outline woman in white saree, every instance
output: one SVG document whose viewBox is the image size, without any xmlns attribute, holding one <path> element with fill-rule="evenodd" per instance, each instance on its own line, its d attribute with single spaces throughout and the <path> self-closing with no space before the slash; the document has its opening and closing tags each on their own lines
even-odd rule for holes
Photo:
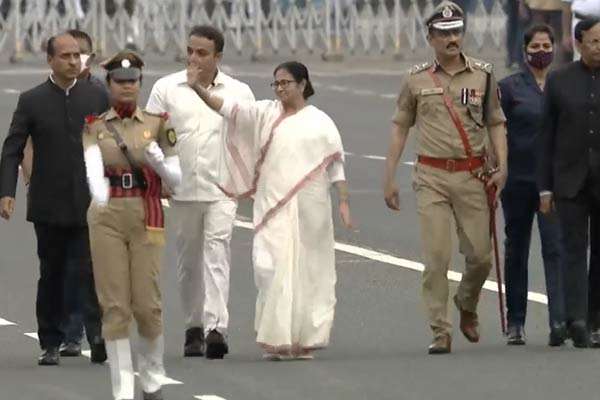
<svg viewBox="0 0 600 400">
<path fill-rule="evenodd" d="M 253 247 L 253 261 L 258 294 L 256 306 L 255 326 L 258 344 L 263 348 L 267 359 L 296 358 L 312 358 L 313 351 L 327 346 L 334 317 L 336 279 L 332 211 L 329 187 L 333 184 L 338 189 L 341 220 L 346 227 L 352 227 L 343 165 L 344 155 L 340 135 L 333 121 L 323 111 L 305 102 L 314 92 L 305 66 L 297 62 L 288 62 L 276 67 L 274 74 L 275 80 L 272 85 L 279 100 L 264 100 L 251 103 L 239 103 L 234 99 L 223 99 L 211 94 L 197 82 L 198 69 L 193 66 L 188 67 L 188 83 L 209 106 L 229 120 L 229 130 L 224 141 L 227 148 L 222 166 L 221 189 L 230 196 L 240 198 L 252 196 L 254 200 L 253 217 L 255 232 Z"/>
</svg>

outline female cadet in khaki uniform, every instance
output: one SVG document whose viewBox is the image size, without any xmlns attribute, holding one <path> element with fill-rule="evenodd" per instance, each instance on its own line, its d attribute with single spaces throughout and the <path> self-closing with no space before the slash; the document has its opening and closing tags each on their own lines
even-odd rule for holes
<svg viewBox="0 0 600 400">
<path fill-rule="evenodd" d="M 134 52 L 122 51 L 103 64 L 107 72 L 107 81 L 111 96 L 112 108 L 97 118 L 89 117 L 84 132 L 84 150 L 88 181 L 93 201 L 88 213 L 91 249 L 96 287 L 103 314 L 103 332 L 110 364 L 113 395 L 116 400 L 134 398 L 134 375 L 129 338 L 129 327 L 133 315 L 137 323 L 140 340 L 137 359 L 144 400 L 162 399 L 160 379 L 164 375 L 161 296 L 159 286 L 160 263 L 164 244 L 164 219 L 160 201 L 161 187 L 164 183 L 172 191 L 180 183 L 181 175 L 178 156 L 175 151 L 176 134 L 167 125 L 167 116 L 150 114 L 137 107 L 143 62 Z"/>
</svg>

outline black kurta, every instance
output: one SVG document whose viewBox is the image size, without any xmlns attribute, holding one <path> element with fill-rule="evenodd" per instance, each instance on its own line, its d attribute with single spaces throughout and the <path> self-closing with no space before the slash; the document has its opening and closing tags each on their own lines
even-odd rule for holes
<svg viewBox="0 0 600 400">
<path fill-rule="evenodd" d="M 580 61 L 569 64 L 550 74 L 547 79 L 544 96 L 541 128 L 539 142 L 538 186 L 540 191 L 548 190 L 554 193 L 555 198 L 574 198 L 586 184 L 586 180 L 590 174 L 596 179 L 600 179 L 598 168 L 600 168 L 600 69 L 591 69 Z"/>
<path fill-rule="evenodd" d="M 86 177 L 82 146 L 82 133 L 85 116 L 100 114 L 108 108 L 108 97 L 105 91 L 87 82 L 79 81 L 67 93 L 49 79 L 44 83 L 21 94 L 13 117 L 8 135 L 4 143 L 0 164 L 0 197 L 15 196 L 19 165 L 23 157 L 23 150 L 29 135 L 32 139 L 34 153 L 27 214 L 27 220 L 35 223 L 62 226 L 86 226 L 86 214 L 90 199 Z"/>
</svg>

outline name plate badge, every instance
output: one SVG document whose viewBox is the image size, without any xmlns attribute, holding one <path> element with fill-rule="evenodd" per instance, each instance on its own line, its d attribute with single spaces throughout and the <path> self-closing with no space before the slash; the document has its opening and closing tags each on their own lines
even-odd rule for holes
<svg viewBox="0 0 600 400">
<path fill-rule="evenodd" d="M 422 95 L 420 96 L 437 95 L 441 95 L 444 93 L 444 89 L 439 87 L 435 87 L 437 88 L 431 88 L 421 89 L 420 94 Z"/>
</svg>

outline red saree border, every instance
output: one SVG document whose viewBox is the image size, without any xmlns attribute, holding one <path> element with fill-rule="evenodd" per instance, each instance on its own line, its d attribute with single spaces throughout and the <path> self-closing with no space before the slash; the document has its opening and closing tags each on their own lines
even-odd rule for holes
<svg viewBox="0 0 600 400">
<path fill-rule="evenodd" d="M 322 162 L 318 165 L 296 184 L 283 198 L 279 200 L 275 206 L 268 210 L 262 220 L 255 227 L 255 233 L 259 232 L 269 220 L 273 218 L 291 199 L 295 195 L 309 182 L 315 178 L 318 174 L 322 172 L 333 162 L 342 158 L 342 154 L 338 151 L 325 157 Z"/>
<path fill-rule="evenodd" d="M 327 344 L 317 344 L 310 346 L 303 346 L 299 344 L 284 345 L 276 346 L 270 345 L 266 343 L 260 342 L 256 342 L 262 349 L 268 353 L 272 354 L 288 356 L 286 355 L 300 355 L 317 350 L 323 349 L 327 347 Z"/>
<path fill-rule="evenodd" d="M 221 191 L 231 198 L 242 199 L 252 196 L 256 191 L 258 180 L 260 176 L 260 171 L 272 142 L 275 132 L 275 130 L 284 119 L 293 114 L 287 116 L 282 113 L 276 120 L 273 125 L 266 143 L 263 146 L 260 151 L 260 155 L 255 166 L 254 174 L 251 187 L 248 191 L 237 195 L 227 190 L 217 183 L 217 185 Z M 247 168 L 244 163 L 239 154 L 239 150 L 228 140 L 228 147 L 237 166 L 243 178 L 245 181 L 244 174 L 249 174 Z M 238 107 L 237 104 L 234 108 L 233 115 L 237 114 Z"/>
</svg>

